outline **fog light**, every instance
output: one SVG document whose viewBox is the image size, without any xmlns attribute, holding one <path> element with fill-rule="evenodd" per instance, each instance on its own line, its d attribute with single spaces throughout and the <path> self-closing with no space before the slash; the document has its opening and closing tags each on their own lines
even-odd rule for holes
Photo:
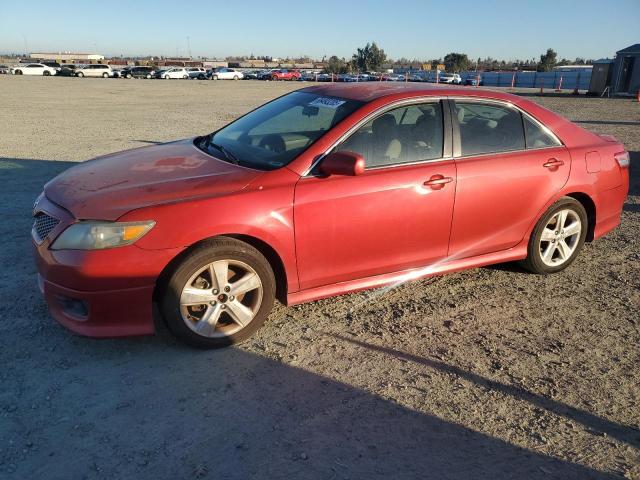
<svg viewBox="0 0 640 480">
<path fill-rule="evenodd" d="M 58 295 L 57 298 L 59 304 L 64 313 L 69 316 L 79 321 L 86 321 L 88 316 L 88 309 L 86 303 L 82 300 L 72 298 L 60 295 Z"/>
</svg>

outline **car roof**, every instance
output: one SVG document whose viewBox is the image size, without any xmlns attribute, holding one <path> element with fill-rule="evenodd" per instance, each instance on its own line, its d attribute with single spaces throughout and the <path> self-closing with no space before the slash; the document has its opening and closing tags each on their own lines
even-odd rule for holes
<svg viewBox="0 0 640 480">
<path fill-rule="evenodd" d="M 502 92 L 484 89 L 479 90 L 456 86 L 434 84 L 390 82 L 364 82 L 362 83 L 338 83 L 308 87 L 301 90 L 307 92 L 322 95 L 333 96 L 366 102 L 370 102 L 385 97 L 397 97 L 393 100 L 406 96 L 407 98 L 423 96 L 464 96 L 502 100 L 514 103 L 519 103 L 520 97 Z"/>
</svg>

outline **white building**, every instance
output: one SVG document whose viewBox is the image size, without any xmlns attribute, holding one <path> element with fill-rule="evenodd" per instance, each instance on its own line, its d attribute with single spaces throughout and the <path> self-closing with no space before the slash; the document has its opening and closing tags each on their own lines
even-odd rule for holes
<svg viewBox="0 0 640 480">
<path fill-rule="evenodd" d="M 53 52 L 35 52 L 29 54 L 29 57 L 33 59 L 48 60 L 57 61 L 61 63 L 85 63 L 98 62 L 104 60 L 104 55 L 85 53 L 63 52 L 51 53 Z"/>
</svg>

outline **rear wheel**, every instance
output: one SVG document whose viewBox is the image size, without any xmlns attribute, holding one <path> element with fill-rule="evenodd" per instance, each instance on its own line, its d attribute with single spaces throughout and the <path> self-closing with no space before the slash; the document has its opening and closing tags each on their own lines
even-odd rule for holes
<svg viewBox="0 0 640 480">
<path fill-rule="evenodd" d="M 170 78 L 170 76 L 169 75 L 165 75 L 164 78 L 165 79 L 169 80 Z"/>
<path fill-rule="evenodd" d="M 132 78 L 132 75 L 129 73 L 128 72 L 125 76 L 125 78 L 130 79 Z"/>
<path fill-rule="evenodd" d="M 212 78 L 212 80 L 218 80 L 218 76 L 216 75 L 214 75 L 210 78 Z"/>
<path fill-rule="evenodd" d="M 238 76 L 236 75 L 234 75 L 233 80 L 238 80 Z"/>
<path fill-rule="evenodd" d="M 588 227 L 588 218 L 585 210 L 581 203 L 570 197 L 564 197 L 553 205 L 541 218 L 534 229 L 528 244 L 528 257 L 521 263 L 525 268 L 535 273 L 546 274 L 558 272 L 565 269 L 574 261 L 584 244 Z"/>
<path fill-rule="evenodd" d="M 245 243 L 228 237 L 220 237 L 203 244 L 189 253 L 175 269 L 161 289 L 161 312 L 170 330 L 185 343 L 202 348 L 218 348 L 241 342 L 250 337 L 264 322 L 272 308 L 275 296 L 275 278 L 269 263 L 259 251 Z"/>
<path fill-rule="evenodd" d="M 151 79 L 151 75 L 150 74 L 146 74 L 145 78 L 147 79 Z"/>
<path fill-rule="evenodd" d="M 106 79 L 106 78 L 110 78 L 109 77 L 108 73 L 104 73 L 103 72 L 102 77 Z"/>
<path fill-rule="evenodd" d="M 84 77 L 84 74 L 81 72 L 79 72 L 75 75 L 80 78 Z"/>
<path fill-rule="evenodd" d="M 43 70 L 43 76 L 50 76 L 50 72 L 45 70 L 44 72 Z"/>
</svg>

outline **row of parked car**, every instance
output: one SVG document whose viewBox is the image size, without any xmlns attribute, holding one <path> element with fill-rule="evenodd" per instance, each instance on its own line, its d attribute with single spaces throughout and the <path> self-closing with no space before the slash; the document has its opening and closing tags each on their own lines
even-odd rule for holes
<svg viewBox="0 0 640 480">
<path fill-rule="evenodd" d="M 30 63 L 21 64 L 11 67 L 0 65 L 0 73 L 9 73 L 17 75 L 66 76 L 84 77 L 166 79 L 232 80 L 249 79 L 280 81 L 359 82 L 373 81 L 422 82 L 429 82 L 455 84 L 463 84 L 460 74 L 441 72 L 422 72 L 403 74 L 385 73 L 335 74 L 324 73 L 319 71 L 301 71 L 290 69 L 251 70 L 242 71 L 233 68 L 223 67 L 208 69 L 201 67 L 176 67 L 156 68 L 148 66 L 132 66 L 121 68 L 114 68 L 110 65 L 102 64 L 75 65 L 67 64 L 60 65 L 54 62 Z M 464 83 L 468 85 L 477 85 L 477 79 L 469 76 Z"/>
</svg>

